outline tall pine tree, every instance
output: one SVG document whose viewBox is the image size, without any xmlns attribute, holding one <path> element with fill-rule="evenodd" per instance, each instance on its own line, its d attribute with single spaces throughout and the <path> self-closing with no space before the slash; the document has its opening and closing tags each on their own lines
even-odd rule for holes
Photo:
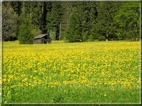
<svg viewBox="0 0 142 106">
<path fill-rule="evenodd" d="M 28 14 L 26 10 L 27 8 L 26 9 L 27 4 L 25 7 L 25 2 L 23 2 L 23 6 L 22 13 L 20 17 L 21 17 L 21 23 L 19 32 L 18 39 L 21 45 L 22 44 L 32 44 L 33 42 L 33 40 L 34 36 L 32 32 L 33 28 L 32 22 L 31 19 L 31 14 Z"/>
<path fill-rule="evenodd" d="M 65 39 L 67 42 L 71 42 L 82 41 L 81 32 L 81 25 L 80 27 L 81 24 L 79 18 L 79 12 L 78 14 L 77 9 L 78 8 L 74 7 L 70 16 L 69 24 L 66 30 L 66 34 Z"/>
<path fill-rule="evenodd" d="M 62 20 L 63 10 L 61 3 L 61 2 L 58 1 L 54 2 L 56 1 L 52 2 L 52 8 L 51 12 L 52 12 L 51 16 L 52 22 L 51 20 L 52 26 L 53 27 L 55 28 L 55 35 L 56 33 L 55 39 L 58 40 L 59 40 L 60 33 L 61 29 L 60 31 L 61 24 L 60 26 Z"/>
</svg>

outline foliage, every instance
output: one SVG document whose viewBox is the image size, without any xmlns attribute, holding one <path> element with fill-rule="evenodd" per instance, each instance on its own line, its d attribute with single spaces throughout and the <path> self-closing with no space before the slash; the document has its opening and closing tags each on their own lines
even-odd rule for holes
<svg viewBox="0 0 142 106">
<path fill-rule="evenodd" d="M 98 40 L 99 39 L 102 38 L 104 38 L 105 36 L 106 41 L 110 39 L 111 38 L 111 34 L 115 34 L 114 33 L 116 29 L 115 28 L 113 17 L 117 14 L 117 12 L 119 9 L 121 5 L 121 3 L 119 2 L 113 2 L 107 1 L 109 2 L 99 2 L 97 8 L 98 13 L 96 25 L 95 23 L 94 28 L 94 34 L 99 35 L 99 36 Z M 101 38 L 100 36 L 104 36 L 102 37 Z"/>
<path fill-rule="evenodd" d="M 51 18 L 50 23 L 51 21 L 51 26 L 55 28 L 55 35 L 56 33 L 55 39 L 58 40 L 59 40 L 60 32 L 60 27 L 62 26 L 60 26 L 62 18 L 63 12 L 63 8 L 61 4 L 62 3 L 58 1 L 56 2 L 52 2 L 51 16 L 50 20 Z"/>
<path fill-rule="evenodd" d="M 141 83 L 140 69 L 141 65 L 140 58 L 140 42 L 112 42 L 96 42 L 72 43 L 65 43 L 58 41 L 53 41 L 51 45 L 19 45 L 18 42 L 3 42 L 3 78 L 2 82 L 3 86 L 3 103 L 140 103 L 140 97 Z"/>
<path fill-rule="evenodd" d="M 22 44 L 32 44 L 33 42 L 33 40 L 34 36 L 32 32 L 33 28 L 33 26 L 32 26 L 30 18 L 28 16 L 25 18 L 24 19 L 20 26 L 19 34 L 18 39 L 21 45 Z"/>
<path fill-rule="evenodd" d="M 60 37 L 59 35 L 60 38 L 58 39 L 63 40 L 65 38 L 66 34 L 66 30 L 69 24 L 69 22 L 70 18 L 69 18 L 71 13 L 72 13 L 73 2 L 71 2 L 65 1 L 61 3 L 63 11 L 62 12 L 63 14 L 61 18 L 63 19 L 61 19 L 60 28 Z"/>
<path fill-rule="evenodd" d="M 105 41 L 106 39 L 106 37 L 104 36 L 99 36 L 98 39 L 100 41 Z"/>
<path fill-rule="evenodd" d="M 42 33 L 42 31 L 41 30 L 37 28 L 38 29 L 32 29 L 31 32 L 33 35 L 34 36 L 36 36 Z"/>
<path fill-rule="evenodd" d="M 3 12 L 2 13 L 2 22 L 3 20 L 2 25 L 2 30 L 3 40 L 6 41 L 11 40 L 15 40 L 17 36 L 16 34 L 17 26 L 15 24 L 17 23 L 18 17 L 14 11 L 10 6 L 10 4 L 6 3 L 7 4 L 3 4 L 2 7 Z"/>
<path fill-rule="evenodd" d="M 6 34 L 4 35 L 6 39 L 3 40 L 12 40 L 11 36 L 15 38 L 16 40 L 19 35 L 20 25 L 24 19 L 24 17 L 28 15 L 29 17 L 32 21 L 31 23 L 33 27 L 33 29 L 41 30 L 42 32 L 40 33 L 45 33 L 49 34 L 53 32 L 56 35 L 52 35 L 53 39 L 60 40 L 64 39 L 69 42 L 78 42 L 82 41 L 82 42 L 98 40 L 99 39 L 103 36 L 105 37 L 106 41 L 111 40 L 139 40 L 140 24 L 140 2 L 124 2 L 116 1 L 118 2 L 110 1 L 105 1 L 101 2 L 97 1 L 64 1 L 66 2 L 58 1 L 53 1 L 31 2 L 23 1 L 21 2 L 17 1 L 13 1 L 9 2 L 3 2 L 4 12 L 7 11 L 5 7 L 6 5 L 10 5 L 9 6 L 8 8 L 12 8 L 13 9 L 11 13 L 7 12 L 8 16 L 14 18 L 14 23 L 16 23 L 14 26 L 11 21 L 8 22 L 14 27 L 11 29 L 11 33 L 15 32 L 15 34 L 10 35 Z M 5 24 L 6 25 L 8 21 L 5 20 L 11 20 L 10 18 L 5 19 L 3 25 Z M 22 14 L 25 14 L 21 20 L 19 20 Z M 19 16 L 15 16 L 15 12 L 17 15 Z M 72 20 L 74 16 L 75 20 Z M 2 30 L 6 30 L 5 28 Z"/>
<path fill-rule="evenodd" d="M 79 18 L 79 14 L 77 12 L 77 8 L 73 8 L 72 12 L 70 16 L 69 25 L 66 31 L 66 36 L 65 37 L 67 41 L 71 42 L 82 41 L 81 34 L 81 30 Z"/>
<path fill-rule="evenodd" d="M 20 1 L 16 2 L 12 1 L 11 3 L 10 1 L 10 4 L 13 9 L 18 16 L 20 16 L 22 12 L 22 2 L 18 2 Z"/>
<path fill-rule="evenodd" d="M 140 6 L 139 2 L 127 2 L 123 4 L 118 13 L 114 18 L 117 24 L 117 33 L 116 33 L 119 38 L 123 38 L 121 37 L 124 36 L 124 39 L 136 40 L 139 39 L 140 23 L 139 24 L 140 20 Z"/>
</svg>

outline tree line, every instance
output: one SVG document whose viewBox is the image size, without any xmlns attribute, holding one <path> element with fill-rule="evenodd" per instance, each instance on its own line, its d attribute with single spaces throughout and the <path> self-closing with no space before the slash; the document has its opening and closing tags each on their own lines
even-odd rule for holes
<svg viewBox="0 0 142 106">
<path fill-rule="evenodd" d="M 101 41 L 106 40 L 106 41 L 111 40 L 131 40 L 136 41 L 140 39 L 140 2 L 133 2 L 127 1 L 123 2 L 117 1 L 106 1 L 102 2 L 96 1 L 45 1 L 38 2 L 34 1 L 6 1 L 2 3 L 2 28 L 3 40 L 6 41 L 19 40 L 21 44 L 28 43 L 33 43 L 33 38 L 41 33 L 46 33 L 50 35 L 52 39 L 57 40 L 64 40 L 67 42 L 78 42 L 93 41 L 97 40 Z"/>
</svg>

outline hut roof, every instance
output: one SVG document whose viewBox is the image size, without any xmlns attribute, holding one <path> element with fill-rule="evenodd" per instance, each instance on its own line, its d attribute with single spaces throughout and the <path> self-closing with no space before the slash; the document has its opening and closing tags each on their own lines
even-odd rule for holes
<svg viewBox="0 0 142 106">
<path fill-rule="evenodd" d="M 47 34 L 40 34 L 37 36 L 33 38 L 41 38 L 45 36 L 47 36 Z"/>
</svg>

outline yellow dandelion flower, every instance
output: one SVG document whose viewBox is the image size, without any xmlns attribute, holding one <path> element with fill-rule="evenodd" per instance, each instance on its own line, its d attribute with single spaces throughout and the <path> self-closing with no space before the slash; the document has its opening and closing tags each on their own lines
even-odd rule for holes
<svg viewBox="0 0 142 106">
<path fill-rule="evenodd" d="M 105 92 L 104 96 L 107 96 Z"/>
</svg>

